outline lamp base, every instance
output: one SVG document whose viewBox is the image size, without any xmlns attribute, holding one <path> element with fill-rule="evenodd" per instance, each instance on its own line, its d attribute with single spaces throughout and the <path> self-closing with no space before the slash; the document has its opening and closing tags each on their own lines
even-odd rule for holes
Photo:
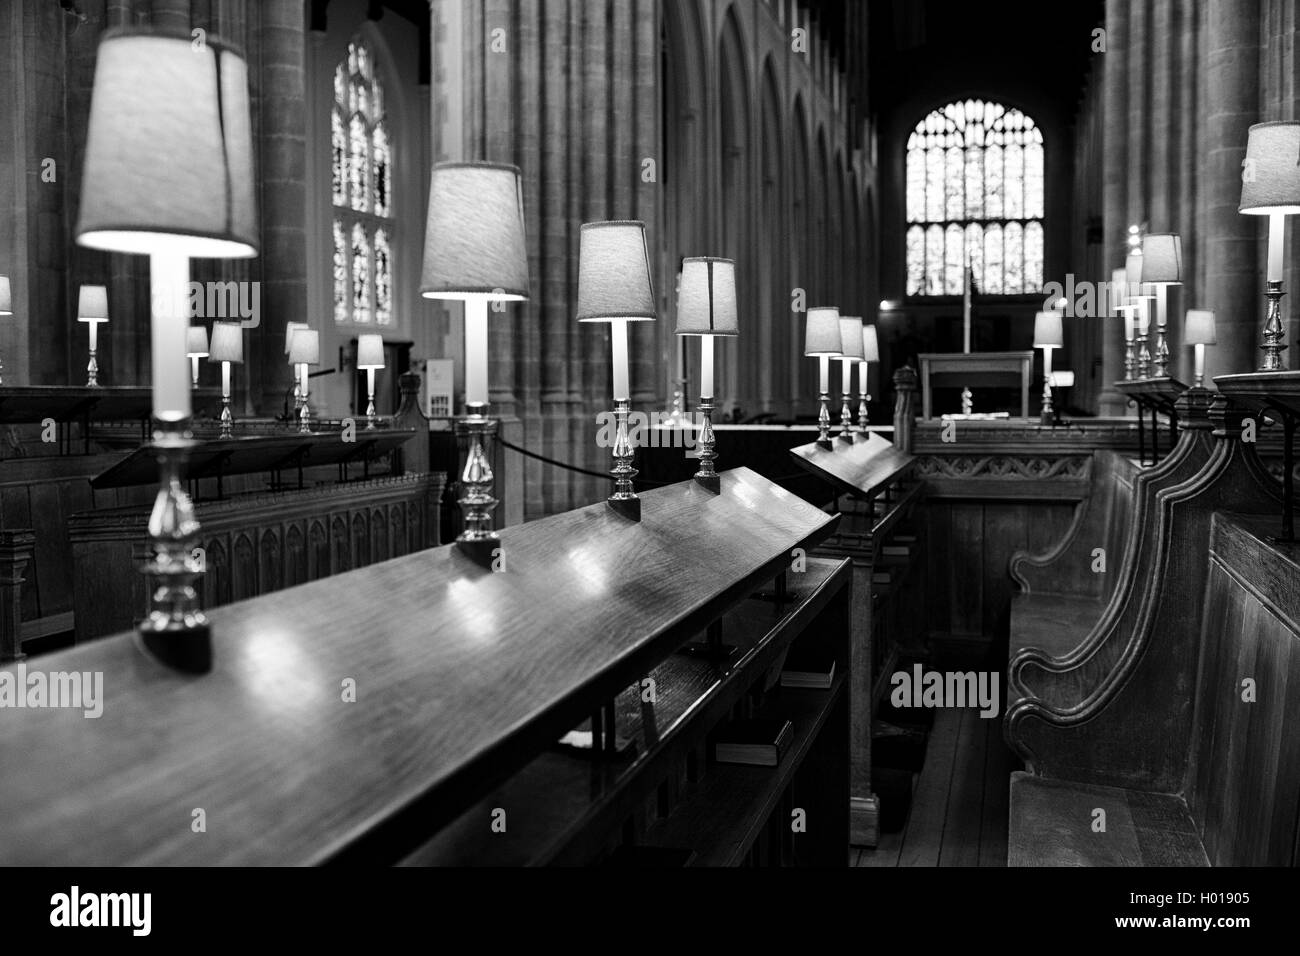
<svg viewBox="0 0 1300 956">
<path fill-rule="evenodd" d="M 628 520 L 639 523 L 641 519 L 641 499 L 634 496 L 629 498 L 621 498 L 611 497 L 607 499 L 607 506 L 617 514 Z"/>
<path fill-rule="evenodd" d="M 504 566 L 504 551 L 500 537 L 496 533 L 486 537 L 460 538 L 455 543 L 456 550 L 467 557 L 475 564 L 486 569 L 496 570 L 497 561 L 502 561 Z"/>
<path fill-rule="evenodd" d="M 711 493 L 716 495 L 721 493 L 721 488 L 720 477 L 717 473 L 709 474 L 698 473 L 694 477 L 695 483 L 707 490 Z"/>
<path fill-rule="evenodd" d="M 183 673 L 199 675 L 211 672 L 213 659 L 210 627 L 206 622 L 180 628 L 154 629 L 146 622 L 140 625 L 137 632 L 145 649 L 165 665 Z"/>
</svg>

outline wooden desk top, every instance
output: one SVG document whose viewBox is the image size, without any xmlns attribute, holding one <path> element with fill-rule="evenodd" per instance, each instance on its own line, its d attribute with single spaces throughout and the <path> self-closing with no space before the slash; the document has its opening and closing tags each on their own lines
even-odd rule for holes
<svg viewBox="0 0 1300 956">
<path fill-rule="evenodd" d="M 403 445 L 417 434 L 415 430 L 386 428 L 371 430 L 357 429 L 354 442 L 344 442 L 339 431 L 304 434 L 285 430 L 284 433 L 202 441 L 193 448 L 188 458 L 185 475 L 188 480 L 270 472 L 303 466 L 308 468 L 374 460 Z M 145 445 L 126 455 L 123 459 L 91 480 L 91 486 L 97 489 L 131 487 L 156 484 L 158 480 L 157 455 L 150 446 Z"/>
<path fill-rule="evenodd" d="M 872 433 L 867 441 L 856 441 L 851 445 L 836 438 L 832 450 L 825 450 L 815 443 L 792 449 L 790 453 L 802 467 L 826 479 L 845 493 L 860 497 L 872 497 L 913 463 L 914 456 L 901 451 L 878 435 Z"/>
<path fill-rule="evenodd" d="M 504 531 L 505 573 L 485 572 L 453 548 L 439 548 L 213 611 L 214 670 L 197 680 L 173 673 L 137 648 L 130 633 L 29 661 L 31 671 L 103 672 L 104 712 L 97 720 L 70 709 L 3 709 L 0 719 L 0 864 L 295 864 L 344 861 L 388 862 L 430 834 L 569 730 L 786 565 L 795 547 L 811 548 L 832 533 L 838 521 L 744 468 L 724 473 L 718 497 L 689 482 L 646 493 L 641 524 L 627 523 L 601 504 Z M 191 833 L 192 811 L 205 810 L 207 833 Z M 342 702 L 343 681 L 356 681 L 356 703 Z"/>
<path fill-rule="evenodd" d="M 147 386 L 107 386 L 94 388 L 83 386 L 1 386 L 0 391 L 0 423 L 9 424 L 38 423 L 49 417 L 58 422 L 72 421 L 89 415 L 91 419 L 102 421 L 129 421 L 150 419 L 152 412 L 152 388 Z M 218 389 L 197 389 L 193 393 L 195 400 L 208 400 L 221 397 Z"/>
</svg>

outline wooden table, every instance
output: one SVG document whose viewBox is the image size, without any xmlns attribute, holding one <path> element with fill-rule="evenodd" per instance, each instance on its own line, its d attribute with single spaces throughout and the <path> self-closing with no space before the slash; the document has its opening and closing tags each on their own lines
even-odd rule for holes
<svg viewBox="0 0 1300 956">
<path fill-rule="evenodd" d="M 604 503 L 501 532 L 506 568 L 490 573 L 453 547 L 438 548 L 211 612 L 214 670 L 198 679 L 171 672 L 137 647 L 132 633 L 98 641 L 39 659 L 40 670 L 103 674 L 103 715 L 96 720 L 70 709 L 6 709 L 0 730 L 0 864 L 294 864 L 400 860 L 573 728 L 782 571 L 796 548 L 810 549 L 834 531 L 838 520 L 745 469 L 724 472 L 718 496 L 688 482 L 645 494 L 641 524 L 620 519 Z M 810 634 L 847 638 L 847 576 L 841 566 L 821 575 L 838 597 L 795 614 Z M 827 760 L 847 750 L 847 713 L 829 696 L 805 734 L 843 718 L 841 738 L 806 739 L 799 754 L 821 752 Z M 750 690 L 773 665 L 780 644 L 765 644 L 726 665 L 744 673 Z M 820 818 L 835 860 L 843 865 L 848 813 Z M 821 769 L 824 794 L 847 803 L 847 763 Z M 711 710 L 711 689 L 683 720 Z M 206 813 L 207 833 L 190 830 L 195 809 Z M 732 710 L 743 689 L 717 702 Z M 634 794 L 643 809 L 655 789 Z M 496 840 L 483 820 L 481 838 Z"/>
<path fill-rule="evenodd" d="M 1004 386 L 1008 379 L 1018 380 L 1021 392 L 1021 418 L 1029 418 L 1029 396 L 1033 373 L 1034 355 L 1033 350 L 1017 352 L 983 353 L 919 354 L 923 401 L 922 420 L 932 419 L 932 390 L 935 379 L 948 379 L 953 386 L 976 388 Z"/>
</svg>

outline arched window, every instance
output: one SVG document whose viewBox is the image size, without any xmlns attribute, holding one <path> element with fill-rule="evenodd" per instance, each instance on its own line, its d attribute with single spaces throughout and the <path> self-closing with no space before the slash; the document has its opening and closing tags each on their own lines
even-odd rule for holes
<svg viewBox="0 0 1300 956">
<path fill-rule="evenodd" d="M 950 104 L 929 114 L 916 127 L 909 138 L 907 156 L 907 295 L 963 295 L 965 266 L 969 261 L 980 293 L 1014 295 L 1042 292 L 1044 264 L 1044 160 L 1042 131 L 1023 112 L 977 99 Z"/>
<path fill-rule="evenodd" d="M 360 40 L 352 40 L 345 59 L 337 65 L 334 75 L 334 101 L 331 116 L 333 223 L 333 298 L 335 322 L 344 325 L 390 325 L 393 320 L 392 290 L 393 283 L 390 241 L 393 234 L 392 153 L 386 122 L 384 91 L 371 50 Z"/>
</svg>

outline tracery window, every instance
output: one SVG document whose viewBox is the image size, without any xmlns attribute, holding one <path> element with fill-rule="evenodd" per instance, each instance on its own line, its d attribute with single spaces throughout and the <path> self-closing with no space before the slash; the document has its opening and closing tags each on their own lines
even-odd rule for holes
<svg viewBox="0 0 1300 956">
<path fill-rule="evenodd" d="M 981 293 L 1015 295 L 1042 292 L 1044 263 L 1044 159 L 1042 134 L 1032 120 L 1019 110 L 975 99 L 950 104 L 929 114 L 914 129 L 907 144 L 907 215 L 906 250 L 908 295 L 962 295 L 967 263 L 973 270 L 976 286 Z"/>
<path fill-rule="evenodd" d="M 392 263 L 389 244 L 393 232 L 392 153 L 385 113 L 385 94 L 372 53 L 365 43 L 355 39 L 334 72 L 334 101 L 331 120 L 333 222 L 333 297 L 335 322 L 341 324 L 388 325 L 393 322 L 392 292 L 393 288 Z"/>
</svg>

